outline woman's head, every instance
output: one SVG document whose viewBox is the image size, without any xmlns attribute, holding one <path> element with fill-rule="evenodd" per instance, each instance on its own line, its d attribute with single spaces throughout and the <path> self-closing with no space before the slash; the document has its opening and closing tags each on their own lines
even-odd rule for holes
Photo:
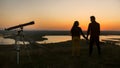
<svg viewBox="0 0 120 68">
<path fill-rule="evenodd" d="M 79 26 L 79 22 L 77 21 L 75 21 L 73 25 L 74 26 Z"/>
</svg>

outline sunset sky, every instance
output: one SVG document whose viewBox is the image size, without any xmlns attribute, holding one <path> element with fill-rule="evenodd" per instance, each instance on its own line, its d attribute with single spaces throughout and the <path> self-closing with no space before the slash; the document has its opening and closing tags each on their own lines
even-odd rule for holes
<svg viewBox="0 0 120 68">
<path fill-rule="evenodd" d="M 25 29 L 30 30 L 70 30 L 74 22 L 74 21 L 78 20 L 80 22 L 80 26 L 83 30 L 87 30 L 88 25 L 90 22 L 89 18 L 92 14 L 93 15 L 96 17 L 96 21 L 100 23 L 101 27 L 101 30 L 111 30 L 120 31 L 120 0 L 0 0 L 0 29 L 2 29 L 17 25 L 25 23 L 32 21 L 35 21 L 35 25 L 26 26 Z"/>
</svg>

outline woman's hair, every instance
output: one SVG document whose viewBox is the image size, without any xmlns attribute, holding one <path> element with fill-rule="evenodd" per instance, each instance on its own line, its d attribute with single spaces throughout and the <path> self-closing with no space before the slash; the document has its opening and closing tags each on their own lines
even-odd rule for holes
<svg viewBox="0 0 120 68">
<path fill-rule="evenodd" d="M 74 28 L 79 26 L 79 22 L 78 21 L 74 21 L 74 23 L 71 29 L 71 30 L 74 29 Z"/>
<path fill-rule="evenodd" d="M 73 27 L 77 26 L 75 27 L 79 26 L 79 22 L 77 21 L 75 21 L 73 25 Z"/>
</svg>

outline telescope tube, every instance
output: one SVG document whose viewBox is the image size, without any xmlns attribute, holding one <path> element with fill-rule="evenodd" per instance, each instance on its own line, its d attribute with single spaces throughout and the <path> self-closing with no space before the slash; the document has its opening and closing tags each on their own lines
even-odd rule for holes
<svg viewBox="0 0 120 68">
<path fill-rule="evenodd" d="M 10 30 L 22 27 L 29 25 L 33 25 L 34 23 L 34 21 L 31 21 L 31 22 L 23 24 L 18 25 L 16 26 L 10 27 L 4 30 Z"/>
</svg>

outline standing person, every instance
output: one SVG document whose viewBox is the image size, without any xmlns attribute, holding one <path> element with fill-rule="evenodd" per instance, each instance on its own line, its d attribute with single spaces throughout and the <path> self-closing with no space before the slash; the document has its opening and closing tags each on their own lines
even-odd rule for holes
<svg viewBox="0 0 120 68">
<path fill-rule="evenodd" d="M 90 34 L 90 38 L 89 51 L 89 56 L 91 56 L 93 49 L 93 44 L 95 43 L 97 47 L 99 56 L 101 53 L 101 49 L 99 45 L 99 41 L 100 29 L 100 24 L 96 22 L 95 17 L 96 16 L 91 16 L 90 18 L 91 22 L 88 27 L 87 34 L 87 39 L 89 34 Z"/>
<path fill-rule="evenodd" d="M 82 34 L 83 37 L 86 38 L 83 33 L 81 28 L 79 26 L 79 22 L 77 21 L 75 21 L 71 29 L 72 41 L 72 56 L 79 56 L 80 52 L 79 54 L 80 50 L 80 35 Z"/>
</svg>

